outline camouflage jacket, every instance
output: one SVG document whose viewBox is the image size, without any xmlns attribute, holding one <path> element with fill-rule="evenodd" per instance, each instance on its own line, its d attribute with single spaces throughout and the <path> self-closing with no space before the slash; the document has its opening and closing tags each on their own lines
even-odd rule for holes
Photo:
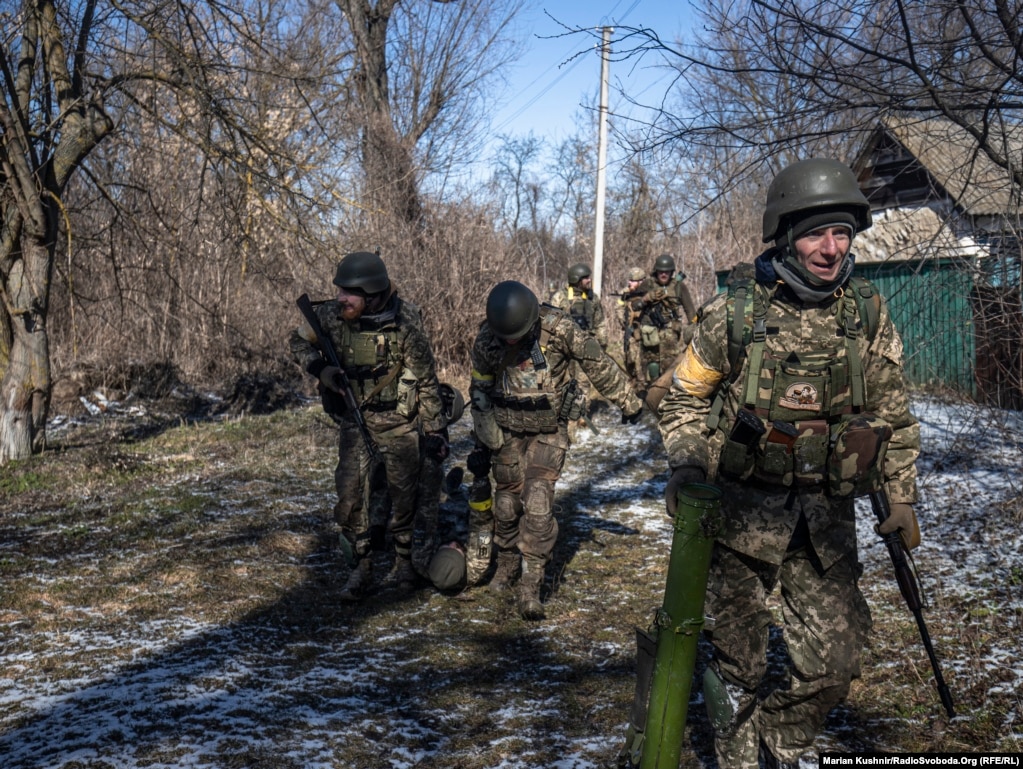
<svg viewBox="0 0 1023 769">
<path fill-rule="evenodd" d="M 717 481 L 719 451 L 740 407 L 750 362 L 748 354 L 741 357 L 734 376 L 729 361 L 728 345 L 727 294 L 719 294 L 702 308 L 701 318 L 673 374 L 672 386 L 659 405 L 659 427 L 672 469 L 689 464 L 703 468 L 712 482 Z M 866 387 L 864 410 L 883 418 L 894 430 L 884 461 L 884 481 L 891 503 L 914 503 L 917 499 L 915 462 L 920 448 L 919 425 L 910 412 L 903 374 L 903 348 L 885 301 L 881 300 L 877 328 L 871 340 L 861 335 L 856 342 Z M 838 332 L 839 299 L 815 305 L 801 304 L 785 286 L 781 286 L 768 306 L 766 349 L 783 357 L 789 352 L 808 353 L 846 344 Z M 743 500 L 741 488 L 726 495 L 726 518 L 731 517 L 728 533 L 722 538 L 729 546 L 763 559 L 780 561 L 800 515 L 799 505 L 788 506 L 783 517 L 776 506 L 768 513 L 761 497 L 766 486 L 746 482 L 749 493 Z M 813 544 L 826 564 L 838 557 L 839 543 L 855 548 L 853 505 L 849 504 L 804 504 Z M 724 389 L 720 427 L 711 431 L 706 421 L 718 391 Z M 790 489 L 780 486 L 770 493 L 787 495 Z M 828 520 L 828 515 L 846 516 L 840 520 Z"/>
<path fill-rule="evenodd" d="M 338 301 L 331 300 L 315 305 L 314 309 L 325 333 L 329 335 L 342 365 L 347 370 L 352 364 L 353 349 L 343 341 L 357 335 L 374 334 L 384 348 L 380 355 L 380 373 L 397 369 L 396 387 L 400 399 L 414 399 L 415 403 L 405 405 L 411 419 L 418 415 L 425 432 L 437 432 L 445 427 L 434 357 L 422 320 L 421 312 L 417 306 L 401 299 L 395 293 L 387 305 L 390 312 L 381 313 L 382 320 L 377 323 L 366 317 L 349 323 L 341 319 Z M 306 322 L 290 334 L 290 348 L 294 359 L 302 369 L 317 377 L 326 365 L 315 335 Z M 381 393 L 363 405 L 368 408 L 367 421 L 372 428 L 377 421 L 384 427 L 395 419 L 394 411 L 376 418 L 372 417 L 372 407 L 381 401 Z"/>
<path fill-rule="evenodd" d="M 470 392 L 474 422 L 494 418 L 494 404 L 524 396 L 528 397 L 545 392 L 553 394 L 550 406 L 556 413 L 561 411 L 561 398 L 571 382 L 571 362 L 576 361 L 591 383 L 601 394 L 628 414 L 636 413 L 642 406 L 618 364 L 607 355 L 593 336 L 581 330 L 564 311 L 542 305 L 537 331 L 513 346 L 494 336 L 486 322 L 482 324 L 471 351 L 472 370 Z M 543 360 L 538 360 L 532 355 L 535 347 L 539 348 Z"/>
<path fill-rule="evenodd" d="M 696 315 L 696 308 L 685 282 L 676 275 L 667 286 L 660 285 L 651 277 L 646 278 L 639 286 L 637 290 L 641 292 L 639 298 L 632 300 L 631 305 L 639 325 L 646 325 L 660 328 L 671 327 L 679 331 L 685 322 L 692 322 Z"/>
<path fill-rule="evenodd" d="M 604 310 L 599 297 L 591 291 L 584 291 L 572 286 L 565 286 L 557 291 L 551 296 L 549 304 L 560 309 L 569 315 L 579 327 L 594 335 L 602 347 L 606 349 L 608 342 L 608 335 Z"/>
</svg>

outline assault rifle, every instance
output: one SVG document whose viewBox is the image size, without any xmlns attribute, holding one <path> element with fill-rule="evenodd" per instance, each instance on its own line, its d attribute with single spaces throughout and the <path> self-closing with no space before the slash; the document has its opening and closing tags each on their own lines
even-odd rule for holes
<svg viewBox="0 0 1023 769">
<path fill-rule="evenodd" d="M 369 431 L 364 415 L 354 395 L 350 381 L 342 366 L 329 336 L 324 332 L 307 294 L 303 294 L 297 300 L 297 306 L 315 334 L 320 348 L 329 364 L 337 368 L 340 382 L 339 394 L 341 395 L 347 410 L 357 425 L 373 467 L 377 468 L 382 467 L 383 458 Z"/>
<path fill-rule="evenodd" d="M 936 686 L 942 703 L 949 717 L 954 718 L 955 712 L 950 691 L 943 678 L 937 658 L 922 613 L 922 604 L 918 584 L 908 561 L 900 532 L 898 530 L 882 536 L 894 567 L 896 579 L 902 594 L 914 616 L 934 673 Z M 882 489 L 869 494 L 872 507 L 880 524 L 890 516 L 890 508 L 886 492 Z"/>
</svg>

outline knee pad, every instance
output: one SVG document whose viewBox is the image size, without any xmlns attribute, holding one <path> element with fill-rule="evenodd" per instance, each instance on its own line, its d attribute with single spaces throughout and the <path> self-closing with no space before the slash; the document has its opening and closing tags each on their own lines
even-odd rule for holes
<svg viewBox="0 0 1023 769">
<path fill-rule="evenodd" d="M 752 717 L 756 710 L 758 702 L 756 693 L 724 679 L 712 664 L 706 669 L 703 679 L 703 690 L 708 716 L 715 733 L 722 737 L 734 736 L 742 725 Z"/>
<path fill-rule="evenodd" d="M 498 491 L 494 494 L 493 517 L 498 521 L 507 523 L 517 521 L 522 507 L 517 495 L 507 492 Z"/>
</svg>

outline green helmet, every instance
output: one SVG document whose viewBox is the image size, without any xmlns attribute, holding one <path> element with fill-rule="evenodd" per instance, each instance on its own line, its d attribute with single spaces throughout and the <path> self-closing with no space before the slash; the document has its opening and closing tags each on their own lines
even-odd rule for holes
<svg viewBox="0 0 1023 769">
<path fill-rule="evenodd" d="M 847 165 L 831 159 L 811 158 L 791 164 L 778 173 L 769 186 L 763 218 L 763 242 L 767 243 L 788 236 L 788 229 L 798 224 L 848 223 L 854 227 L 854 234 L 872 226 L 870 204 L 860 189 L 856 177 Z M 808 232 L 811 226 L 800 227 L 801 232 Z"/>
<path fill-rule="evenodd" d="M 674 273 L 676 270 L 675 260 L 671 254 L 666 253 L 657 257 L 654 263 L 652 273 L 663 272 L 670 272 Z"/>
<path fill-rule="evenodd" d="M 379 255 L 373 252 L 361 251 L 347 254 L 339 263 L 333 283 L 338 286 L 345 289 L 358 289 L 367 294 L 377 294 L 386 291 L 391 284 L 383 261 Z"/>
<path fill-rule="evenodd" d="M 527 334 L 539 318 L 539 302 L 534 293 L 524 285 L 516 281 L 508 281 L 497 284 L 488 295 L 486 306 L 486 318 L 491 331 L 498 337 L 505 340 L 519 339 Z"/>
<path fill-rule="evenodd" d="M 567 275 L 568 285 L 577 285 L 583 278 L 590 277 L 592 273 L 589 267 L 585 264 L 579 263 L 568 268 Z"/>
</svg>

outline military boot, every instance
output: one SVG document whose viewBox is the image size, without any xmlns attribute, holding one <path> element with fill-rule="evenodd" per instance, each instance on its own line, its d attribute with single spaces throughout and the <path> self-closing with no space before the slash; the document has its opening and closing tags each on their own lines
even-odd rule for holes
<svg viewBox="0 0 1023 769">
<path fill-rule="evenodd" d="M 499 549 L 497 553 L 497 565 L 496 570 L 488 585 L 488 591 L 498 593 L 507 592 L 518 577 L 520 569 L 521 557 L 517 550 L 511 550 Z"/>
<path fill-rule="evenodd" d="M 410 592 L 416 588 L 419 582 L 419 576 L 414 567 L 410 556 L 396 555 L 393 566 L 384 582 L 388 587 L 392 587 L 404 592 Z"/>
<path fill-rule="evenodd" d="M 364 556 L 352 570 L 346 583 L 339 596 L 342 601 L 349 602 L 357 602 L 365 596 L 372 583 L 372 559 L 368 556 Z"/>
<path fill-rule="evenodd" d="M 516 600 L 516 606 L 522 619 L 533 621 L 545 619 L 545 613 L 539 597 L 540 589 L 543 580 L 544 570 L 542 561 L 537 561 L 523 558 L 522 565 L 522 574 L 517 587 Z"/>
</svg>

